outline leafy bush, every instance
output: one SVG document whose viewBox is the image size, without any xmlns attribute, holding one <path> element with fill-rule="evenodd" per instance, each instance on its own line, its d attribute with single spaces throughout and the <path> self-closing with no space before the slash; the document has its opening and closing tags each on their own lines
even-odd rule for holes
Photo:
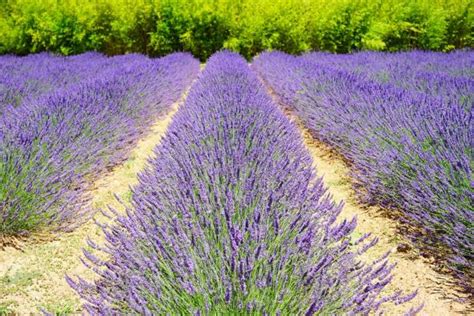
<svg viewBox="0 0 474 316">
<path fill-rule="evenodd" d="M 418 48 L 443 51 L 473 46 L 473 1 L 454 0 L 433 2 L 428 0 L 353 1 L 345 0 L 311 0 L 307 1 L 287 0 L 234 1 L 230 0 L 142 0 L 135 1 L 117 0 L 72 1 L 40 0 L 14 0 L 4 2 L 0 9 L 0 53 L 26 54 L 45 50 L 68 55 L 92 50 L 96 50 L 111 54 L 121 54 L 129 52 L 139 52 L 155 56 L 185 50 L 204 60 L 214 52 L 224 47 L 239 52 L 248 58 L 264 50 L 274 49 L 292 53 L 299 53 L 311 50 L 320 50 L 342 53 L 363 49 L 392 51 Z"/>
</svg>

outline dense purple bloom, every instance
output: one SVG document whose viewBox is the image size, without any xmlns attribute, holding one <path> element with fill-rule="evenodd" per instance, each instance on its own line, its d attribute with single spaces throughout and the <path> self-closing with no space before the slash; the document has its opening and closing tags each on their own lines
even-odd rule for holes
<svg viewBox="0 0 474 316">
<path fill-rule="evenodd" d="M 474 275 L 474 219 L 472 175 L 474 139 L 473 108 L 474 83 L 473 76 L 474 54 L 470 52 L 457 52 L 449 54 L 415 52 L 394 54 L 362 53 L 351 55 L 336 55 L 317 53 L 296 57 L 277 52 L 262 54 L 254 60 L 253 66 L 285 103 L 292 107 L 314 136 L 338 149 L 352 163 L 356 189 L 367 202 L 397 208 L 403 212 L 404 222 L 409 224 L 412 240 L 424 251 L 439 256 L 459 278 L 468 291 L 472 291 L 472 279 Z"/>
<path fill-rule="evenodd" d="M 199 71 L 199 62 L 187 54 L 173 54 L 160 59 L 150 59 L 144 56 L 135 54 L 109 58 L 94 52 L 71 57 L 59 57 L 43 54 L 21 57 L 4 56 L 0 58 L 0 150 L 0 233 L 13 234 L 47 227 L 51 229 L 71 227 L 71 223 L 79 223 L 86 208 L 81 207 L 85 199 L 84 192 L 94 177 L 125 158 L 130 147 L 155 119 L 166 111 L 173 102 L 177 100 Z"/>
<path fill-rule="evenodd" d="M 441 97 L 446 102 L 455 102 L 470 108 L 474 102 L 474 62 L 473 53 L 469 51 L 456 51 L 449 54 L 442 53 L 413 51 L 406 53 L 392 53 L 364 52 L 356 54 L 341 55 L 313 53 L 302 56 L 301 59 L 315 66 L 320 65 L 324 67 L 329 66 L 344 71 L 354 72 L 365 78 L 403 88 L 413 92 L 417 91 L 433 96 Z"/>
<path fill-rule="evenodd" d="M 16 107 L 21 105 L 30 101 L 34 102 L 38 97 L 53 90 L 72 85 L 89 77 L 93 77 L 98 72 L 104 69 L 113 60 L 105 58 L 103 55 L 96 53 L 87 53 L 67 58 L 42 53 L 27 56 L 20 58 L 13 56 L 2 56 L 0 59 L 0 112 L 10 106 Z"/>
<path fill-rule="evenodd" d="M 180 108 L 148 167 L 139 177 L 140 183 L 133 190 L 132 207 L 124 216 L 118 216 L 115 225 L 104 227 L 107 241 L 105 246 L 91 245 L 109 256 L 104 262 L 86 250 L 85 263 L 98 274 L 98 280 L 91 282 L 66 278 L 72 287 L 86 300 L 85 309 L 92 314 L 223 314 L 256 313 L 260 315 L 365 314 L 379 310 L 385 301 L 401 302 L 410 298 L 397 293 L 383 297 L 382 291 L 391 278 L 391 266 L 384 257 L 371 264 L 362 264 L 357 251 L 365 246 L 365 241 L 354 242 L 350 236 L 356 224 L 354 220 L 335 222 L 343 206 L 334 204 L 313 171 L 311 158 L 304 146 L 296 128 L 275 105 L 243 58 L 234 53 L 220 52 L 209 58 L 206 68 L 192 88 L 184 106 Z"/>
</svg>

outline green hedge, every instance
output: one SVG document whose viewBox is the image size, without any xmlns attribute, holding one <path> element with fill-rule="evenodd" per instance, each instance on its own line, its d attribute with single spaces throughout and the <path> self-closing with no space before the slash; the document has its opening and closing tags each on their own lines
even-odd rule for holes
<svg viewBox="0 0 474 316">
<path fill-rule="evenodd" d="M 474 20 L 473 15 L 474 0 L 352 0 L 137 0 L 0 0 L 0 53 L 27 54 L 46 50 L 66 54 L 75 54 L 90 50 L 102 51 L 108 54 L 120 54 L 130 52 L 140 52 L 155 56 L 162 55 L 175 51 L 189 51 L 204 60 L 215 51 L 224 47 L 239 52 L 248 58 L 263 50 L 277 49 L 292 53 L 298 53 L 310 50 L 320 50 L 343 53 L 365 49 L 390 51 L 416 49 L 447 51 L 456 48 L 473 47 Z"/>
</svg>

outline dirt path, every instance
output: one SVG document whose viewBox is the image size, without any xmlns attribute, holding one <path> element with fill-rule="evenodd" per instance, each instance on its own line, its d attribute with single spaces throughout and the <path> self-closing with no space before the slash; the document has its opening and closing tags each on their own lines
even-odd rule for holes
<svg viewBox="0 0 474 316">
<path fill-rule="evenodd" d="M 88 236 L 93 240 L 99 242 L 103 240 L 103 235 L 101 231 L 93 222 L 91 220 L 71 233 L 65 234 L 55 240 L 25 246 L 22 251 L 12 248 L 8 248 L 4 251 L 0 251 L 0 315 L 7 313 L 24 314 L 38 314 L 42 308 L 52 313 L 61 314 L 77 313 L 82 309 L 79 299 L 65 281 L 64 274 L 80 275 L 86 278 L 92 278 L 93 274 L 83 266 L 79 259 L 82 254 L 82 248 L 86 247 L 85 241 Z M 97 209 L 103 209 L 108 205 L 120 210 L 124 208 L 115 200 L 114 193 L 126 202 L 130 199 L 130 186 L 137 184 L 137 173 L 145 167 L 148 158 L 153 154 L 153 150 L 165 133 L 169 124 L 179 105 L 184 99 L 184 95 L 181 100 L 174 104 L 168 113 L 157 121 L 143 139 L 138 142 L 125 163 L 117 167 L 109 174 L 95 182 L 92 194 L 92 208 Z M 101 213 L 96 215 L 96 219 L 102 222 L 108 221 Z"/>
<path fill-rule="evenodd" d="M 450 278 L 434 271 L 426 260 L 417 255 L 413 249 L 403 252 L 398 251 L 396 247 L 407 242 L 397 232 L 397 225 L 396 221 L 383 216 L 380 208 L 367 206 L 358 202 L 349 177 L 349 168 L 341 156 L 337 154 L 326 145 L 314 139 L 310 133 L 296 117 L 289 110 L 284 110 L 288 117 L 299 127 L 303 140 L 313 159 L 318 175 L 323 177 L 326 186 L 336 202 L 344 201 L 345 205 L 340 219 L 357 217 L 358 224 L 354 235 L 360 236 L 368 232 L 380 240 L 366 255 L 364 259 L 371 261 L 384 254 L 388 251 L 392 251 L 390 258 L 391 262 L 397 263 L 393 271 L 394 277 L 388 290 L 390 292 L 400 290 L 409 293 L 418 289 L 418 295 L 410 304 L 414 307 L 425 304 L 419 315 L 427 315 L 440 316 L 468 314 L 468 305 L 447 299 L 447 294 L 452 297 L 457 295 L 449 285 Z M 392 305 L 386 307 L 386 315 L 403 315 L 407 308 Z M 274 94 L 270 93 L 275 100 L 278 100 Z"/>
</svg>

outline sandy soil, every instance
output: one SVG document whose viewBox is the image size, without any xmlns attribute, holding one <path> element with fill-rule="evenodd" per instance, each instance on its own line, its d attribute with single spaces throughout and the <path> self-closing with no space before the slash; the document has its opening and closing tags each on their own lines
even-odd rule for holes
<svg viewBox="0 0 474 316">
<path fill-rule="evenodd" d="M 87 248 L 85 241 L 88 237 L 99 243 L 104 239 L 101 229 L 91 221 L 70 233 L 64 234 L 50 241 L 41 241 L 24 245 L 21 250 L 10 247 L 0 252 L 0 314 L 39 314 L 42 308 L 52 313 L 61 314 L 78 313 L 81 309 L 81 304 L 79 299 L 64 279 L 64 275 L 79 275 L 89 279 L 94 276 L 79 260 L 82 254 L 82 248 Z M 184 95 L 181 100 L 174 104 L 168 113 L 157 121 L 143 139 L 139 141 L 132 151 L 128 160 L 94 183 L 94 187 L 91 193 L 93 209 L 105 209 L 108 205 L 119 210 L 124 208 L 117 202 L 114 193 L 126 202 L 130 200 L 130 187 L 138 183 L 137 174 L 145 168 L 148 158 L 153 155 L 153 150 L 165 133 L 170 122 L 179 105 L 184 99 Z M 99 212 L 95 217 L 98 221 L 103 222 L 109 221 Z"/>
</svg>

